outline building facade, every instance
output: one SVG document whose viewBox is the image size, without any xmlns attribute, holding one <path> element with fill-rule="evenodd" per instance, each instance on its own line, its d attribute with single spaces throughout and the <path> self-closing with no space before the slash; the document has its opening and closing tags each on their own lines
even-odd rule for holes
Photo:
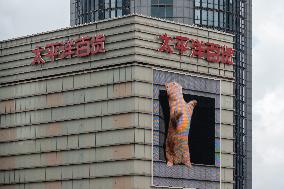
<svg viewBox="0 0 284 189">
<path fill-rule="evenodd" d="M 234 93 L 235 70 L 231 60 L 233 54 L 228 55 L 234 44 L 233 35 L 214 30 L 156 19 L 144 16 L 130 15 L 123 17 L 4 41 L 0 41 L 0 86 L 0 113 L 1 119 L 0 136 L 0 188 L 75 188 L 127 188 L 144 189 L 166 187 L 213 189 L 234 189 L 234 173 L 236 169 L 234 161 Z M 200 146 L 202 142 L 198 140 L 190 144 L 192 159 L 192 169 L 182 165 L 174 165 L 171 169 L 165 164 L 163 144 L 167 121 L 164 97 L 165 83 L 174 81 L 180 83 L 183 88 L 184 97 L 188 100 L 194 97 L 198 102 L 196 112 L 200 112 L 201 118 L 192 118 L 192 139 L 201 137 L 208 138 L 204 133 L 210 133 L 211 154 L 207 155 L 208 149 Z M 213 56 L 200 57 L 187 51 L 181 51 L 182 42 L 177 39 L 190 39 L 195 42 L 206 42 L 206 48 L 219 46 L 221 55 L 212 50 Z M 200 125 L 207 125 L 210 132 L 198 131 Z M 204 116 L 209 116 L 211 121 L 204 123 Z M 172 39 L 169 44 L 166 39 Z M 212 57 L 219 58 L 213 61 Z"/>
<path fill-rule="evenodd" d="M 236 96 L 234 104 L 236 112 L 234 118 L 236 126 L 235 129 L 235 180 L 237 189 L 246 188 L 252 188 L 252 107 L 252 22 L 252 18 L 251 14 L 252 10 L 252 0 L 142 0 L 71 0 L 71 25 L 76 25 L 110 18 L 134 13 L 161 18 L 191 25 L 195 24 L 202 27 L 215 29 L 220 31 L 224 31 L 235 35 L 234 42 L 236 66 L 235 67 L 235 92 Z"/>
</svg>

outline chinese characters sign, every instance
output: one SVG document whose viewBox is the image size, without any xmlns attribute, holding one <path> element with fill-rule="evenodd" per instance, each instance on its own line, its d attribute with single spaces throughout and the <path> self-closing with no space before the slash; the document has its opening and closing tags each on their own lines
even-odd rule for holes
<svg viewBox="0 0 284 189">
<path fill-rule="evenodd" d="M 105 52 L 105 36 L 101 34 L 94 36 L 90 37 L 88 36 L 82 37 L 76 40 L 71 40 L 52 43 L 46 44 L 44 48 L 38 46 L 33 50 L 32 51 L 35 55 L 33 59 L 32 64 L 44 64 L 49 60 L 52 64 L 56 60 L 75 57 L 83 57 Z"/>
<path fill-rule="evenodd" d="M 169 53 L 170 54 L 174 52 L 174 50 L 178 51 L 181 55 L 185 54 L 188 50 L 190 58 L 191 57 L 196 57 L 200 59 L 204 59 L 208 61 L 208 62 L 217 63 L 221 62 L 224 64 L 234 64 L 233 61 L 234 49 L 226 46 L 223 46 L 209 42 L 200 41 L 196 39 L 191 39 L 183 36 L 179 36 L 171 37 L 166 34 L 162 34 L 164 35 L 160 35 L 160 39 L 164 40 L 161 46 L 157 51 Z"/>
</svg>

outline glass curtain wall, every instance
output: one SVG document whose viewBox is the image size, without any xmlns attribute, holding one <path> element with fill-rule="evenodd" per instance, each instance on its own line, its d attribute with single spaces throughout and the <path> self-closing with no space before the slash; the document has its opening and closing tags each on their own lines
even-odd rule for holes
<svg viewBox="0 0 284 189">
<path fill-rule="evenodd" d="M 249 22 L 247 20 L 248 15 L 247 4 L 250 1 L 244 0 L 195 0 L 194 3 L 195 7 L 194 16 L 194 23 L 200 26 L 212 28 L 235 34 L 234 40 L 235 58 L 235 84 L 234 88 L 235 92 L 235 99 L 234 104 L 235 112 L 234 119 L 235 125 L 234 129 L 235 147 L 235 157 L 234 161 L 235 169 L 235 189 L 251 188 L 251 173 L 248 167 L 251 167 L 251 116 L 251 102 L 250 98 L 251 94 L 251 86 L 249 86 L 251 74 L 251 56 L 250 51 L 248 48 L 250 41 L 250 35 L 247 30 Z"/>
<path fill-rule="evenodd" d="M 130 0 L 75 0 L 75 25 L 92 22 L 105 19 L 117 17 L 129 14 L 130 12 Z"/>
<path fill-rule="evenodd" d="M 229 0 L 195 0 L 194 4 L 195 4 L 194 18 L 195 24 L 203 26 L 215 28 L 227 31 L 231 31 L 231 32 L 235 30 L 235 26 L 233 22 L 234 17 L 236 13 L 233 11 L 233 7 L 236 2 L 237 1 Z"/>
</svg>

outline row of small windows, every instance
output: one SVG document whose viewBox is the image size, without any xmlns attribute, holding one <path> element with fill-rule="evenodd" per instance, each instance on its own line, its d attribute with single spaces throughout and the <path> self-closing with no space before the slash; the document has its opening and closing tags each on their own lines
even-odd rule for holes
<svg viewBox="0 0 284 189">
<path fill-rule="evenodd" d="M 105 19 L 122 16 L 130 13 L 130 0 L 97 0 L 99 1 L 91 0 L 77 0 L 76 3 L 76 9 L 78 16 L 79 19 L 76 24 L 82 23 L 86 23 L 92 21 Z"/>
<path fill-rule="evenodd" d="M 195 7 L 200 7 L 212 9 L 216 9 L 220 10 L 225 11 L 225 7 L 227 9 L 226 11 L 232 12 L 233 10 L 233 0 L 195 0 Z"/>
<path fill-rule="evenodd" d="M 211 10 L 195 9 L 195 24 L 202 25 L 218 27 L 223 28 L 228 27 L 228 29 L 233 29 L 233 15 L 231 14 L 227 14 L 223 12 L 216 11 Z"/>
<path fill-rule="evenodd" d="M 121 16 L 122 16 L 122 0 L 105 0 L 104 11 L 104 15 L 105 13 L 104 17 L 105 19 L 110 18 Z"/>
</svg>

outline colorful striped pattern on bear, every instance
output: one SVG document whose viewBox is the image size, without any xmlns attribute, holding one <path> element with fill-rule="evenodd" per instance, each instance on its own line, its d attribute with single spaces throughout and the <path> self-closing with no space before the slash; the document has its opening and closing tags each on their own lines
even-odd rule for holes
<svg viewBox="0 0 284 189">
<path fill-rule="evenodd" d="M 170 118 L 167 137 L 166 142 L 166 152 L 167 166 L 171 166 L 174 164 L 179 164 L 181 163 L 191 167 L 190 156 L 189 151 L 188 140 L 188 136 L 190 128 L 190 123 L 193 110 L 198 101 L 193 100 L 188 103 L 185 102 L 183 97 L 181 85 L 175 82 L 171 82 L 165 84 L 167 92 L 170 110 Z"/>
</svg>

